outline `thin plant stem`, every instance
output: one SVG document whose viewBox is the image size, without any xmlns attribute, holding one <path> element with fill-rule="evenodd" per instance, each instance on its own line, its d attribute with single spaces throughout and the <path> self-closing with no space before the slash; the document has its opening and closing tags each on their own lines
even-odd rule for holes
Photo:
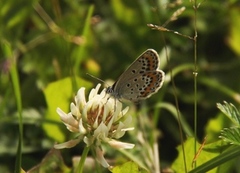
<svg viewBox="0 0 240 173">
<path fill-rule="evenodd" d="M 194 145 L 194 152 L 196 155 L 197 151 L 197 77 L 198 73 L 197 58 L 197 28 L 196 24 L 197 16 L 197 1 L 195 0 L 193 1 L 194 17 L 194 33 L 195 31 L 194 40 L 194 70 L 193 74 L 194 80 L 194 132 L 195 136 Z M 195 160 L 193 167 L 196 167 L 196 162 Z"/>
<path fill-rule="evenodd" d="M 3 49 L 6 57 L 7 57 L 10 59 L 11 63 L 10 73 L 13 85 L 13 88 L 15 95 L 17 105 L 19 125 L 19 135 L 17 151 L 17 155 L 15 163 L 15 171 L 13 172 L 17 173 L 21 172 L 22 156 L 23 137 L 23 133 L 22 114 L 22 103 L 19 78 L 17 70 L 17 62 L 18 52 L 17 50 L 13 51 L 10 45 L 10 43 L 6 42 L 3 45 Z"/>
<path fill-rule="evenodd" d="M 184 144 L 182 125 L 181 119 L 181 115 L 180 111 L 179 104 L 177 96 L 177 92 L 176 85 L 174 80 L 172 68 L 171 70 L 171 67 L 169 71 L 170 75 L 171 81 L 173 88 L 174 97 L 175 101 L 176 109 L 178 119 L 177 123 L 178 122 L 179 133 L 181 141 L 181 145 L 183 153 L 184 168 L 186 173 L 188 172 L 186 162 L 187 164 L 186 158 Z M 172 31 L 173 30 L 168 30 L 165 27 L 165 26 L 168 22 L 167 21 L 164 25 L 164 27 L 162 26 L 152 25 L 154 24 L 148 24 L 147 26 L 153 29 L 159 30 L 160 31 L 165 31 L 172 32 Z M 169 64 L 170 60 L 169 59 L 168 52 L 166 44 L 166 41 L 163 34 L 161 35 L 165 46 L 164 47 L 166 54 L 167 63 Z M 177 32 L 173 32 L 174 34 L 180 35 L 187 38 L 192 39 L 192 38 L 185 35 L 183 35 Z M 159 14 L 161 13 L 158 13 L 158 17 L 160 18 Z M 164 28 L 166 29 L 162 30 L 162 28 Z"/>
<path fill-rule="evenodd" d="M 80 160 L 77 168 L 75 173 L 82 173 L 83 171 L 85 161 L 87 157 L 88 153 L 90 149 L 90 147 L 85 147 Z"/>
</svg>

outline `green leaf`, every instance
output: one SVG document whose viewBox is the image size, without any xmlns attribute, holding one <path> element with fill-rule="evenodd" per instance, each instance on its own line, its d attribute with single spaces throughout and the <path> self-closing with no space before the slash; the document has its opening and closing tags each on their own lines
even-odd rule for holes
<svg viewBox="0 0 240 173">
<path fill-rule="evenodd" d="M 206 162 L 194 169 L 189 172 L 190 173 L 195 173 L 210 172 L 209 170 L 213 171 L 212 169 L 216 167 L 219 169 L 213 172 L 230 172 L 230 171 L 232 167 L 233 162 L 234 164 L 234 160 L 232 159 L 239 157 L 240 151 L 240 147 L 238 146 L 232 146 L 225 150 L 224 152 L 210 160 Z"/>
<path fill-rule="evenodd" d="M 230 25 L 229 32 L 230 30 L 228 41 L 229 45 L 232 49 L 233 51 L 239 55 L 240 55 L 240 50 L 239 46 L 240 42 L 240 31 L 239 33 L 240 27 L 240 23 L 238 22 L 237 22 L 240 16 L 240 14 L 239 7 L 234 7 L 236 8 L 232 8 L 230 11 L 229 17 Z"/>
<path fill-rule="evenodd" d="M 127 162 L 122 165 L 114 167 L 112 170 L 113 173 L 145 173 L 148 171 L 141 169 L 140 171 L 140 169 L 136 163 L 129 161 L 131 162 Z"/>
<path fill-rule="evenodd" d="M 58 124 L 61 122 L 59 117 L 57 113 L 56 112 L 57 107 L 61 108 L 64 112 L 68 112 L 70 107 L 70 103 L 74 100 L 74 96 L 77 92 L 78 91 L 73 91 L 72 80 L 69 76 L 68 78 L 63 79 L 56 82 L 53 82 L 48 85 L 44 91 L 44 93 L 48 107 L 48 111 L 46 117 L 46 119 L 48 123 L 43 124 L 43 127 L 47 135 L 52 138 L 59 142 L 63 142 L 65 138 L 64 135 L 59 128 L 65 126 L 62 124 Z M 79 87 L 84 87 L 88 88 L 91 86 L 90 83 L 80 78 L 76 78 L 76 85 Z"/>
<path fill-rule="evenodd" d="M 230 103 L 226 103 L 228 102 L 224 101 L 224 104 L 217 103 L 218 110 L 219 108 L 221 112 L 225 114 L 228 118 L 230 118 L 231 121 L 238 126 L 240 125 L 240 114 L 236 107 L 232 104 Z"/>
<path fill-rule="evenodd" d="M 86 57 L 87 44 L 82 44 L 84 45 L 77 47 L 79 48 L 74 49 L 73 55 L 72 56 L 76 62 L 74 64 L 74 68 L 75 74 L 79 74 L 79 67 L 84 57 Z M 91 33 L 91 28 L 90 30 L 91 25 L 91 21 L 94 10 L 94 5 L 91 5 L 88 10 L 88 12 L 84 26 L 84 30 L 83 31 L 82 36 L 88 40 L 89 42 L 90 38 L 89 40 Z M 75 58 L 75 57 L 79 57 L 80 58 Z"/>
<path fill-rule="evenodd" d="M 3 50 L 5 54 L 5 56 L 9 58 L 12 63 L 11 68 L 10 66 L 10 71 L 12 82 L 14 92 L 17 106 L 18 113 L 19 129 L 19 137 L 17 151 L 17 155 L 15 165 L 15 171 L 16 173 L 20 172 L 21 165 L 22 161 L 22 155 L 23 137 L 23 133 L 22 114 L 22 95 L 20 89 L 20 84 L 19 75 L 17 69 L 17 65 L 15 61 L 14 62 L 14 57 L 12 48 L 9 43 L 5 43 L 4 45 L 3 43 Z"/>
<path fill-rule="evenodd" d="M 240 127 L 232 127 L 230 128 L 224 128 L 222 131 L 220 138 L 221 138 L 226 142 L 228 142 L 232 144 L 239 145 L 240 145 Z"/>
<path fill-rule="evenodd" d="M 186 162 L 187 169 L 188 171 L 192 169 L 193 169 L 192 163 L 195 156 L 196 155 L 194 151 L 194 138 L 190 138 L 184 143 Z M 196 156 L 196 161 L 197 165 L 200 165 L 218 155 L 219 154 L 215 151 L 216 152 L 211 152 L 203 149 L 209 145 L 205 145 L 197 157 Z M 172 169 L 178 172 L 185 172 L 183 156 L 182 146 L 178 146 L 178 148 L 177 148 L 179 153 L 178 157 L 174 162 L 172 166 Z M 200 148 L 201 145 L 199 144 L 197 144 L 197 148 Z M 208 173 L 212 172 L 215 172 L 215 170 L 212 170 Z"/>
<path fill-rule="evenodd" d="M 221 112 L 220 114 L 219 114 L 215 117 L 210 119 L 207 124 L 205 130 L 205 134 L 207 134 L 208 142 L 216 142 L 214 141 L 219 140 L 220 131 L 225 127 L 228 127 L 231 122 L 226 116 L 222 116 Z"/>
</svg>

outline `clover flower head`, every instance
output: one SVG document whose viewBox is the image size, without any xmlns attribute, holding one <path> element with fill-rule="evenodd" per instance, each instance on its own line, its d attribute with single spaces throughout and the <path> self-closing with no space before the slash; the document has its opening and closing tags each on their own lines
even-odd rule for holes
<svg viewBox="0 0 240 173">
<path fill-rule="evenodd" d="M 94 147 L 96 153 L 97 159 L 105 168 L 110 166 L 104 158 L 103 153 L 101 146 L 102 143 L 106 143 L 115 148 L 121 148 L 130 149 L 134 147 L 134 144 L 127 143 L 116 140 L 120 138 L 129 130 L 133 130 L 135 128 L 130 127 L 132 117 L 126 114 L 128 110 L 128 107 L 122 110 L 122 103 L 106 94 L 105 89 L 99 94 L 99 89 L 102 84 L 98 84 L 95 88 L 91 90 L 87 102 L 85 95 L 85 88 L 83 87 L 79 89 L 75 98 L 75 103 L 71 103 L 70 108 L 71 112 L 67 113 L 63 112 L 60 108 L 57 108 L 57 112 L 60 116 L 61 120 L 65 125 L 69 131 L 79 134 L 77 138 L 71 140 L 54 146 L 56 149 L 69 148 L 73 147 L 79 143 L 79 142 L 84 141 L 88 147 Z"/>
</svg>

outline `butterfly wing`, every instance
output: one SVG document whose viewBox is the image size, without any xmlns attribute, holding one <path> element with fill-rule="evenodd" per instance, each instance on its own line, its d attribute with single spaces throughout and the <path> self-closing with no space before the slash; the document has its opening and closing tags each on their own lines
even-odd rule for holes
<svg viewBox="0 0 240 173">
<path fill-rule="evenodd" d="M 125 71 L 119 78 L 118 81 L 125 80 L 126 80 L 133 77 L 132 76 L 138 75 L 148 71 L 153 71 L 159 68 L 160 63 L 158 55 L 156 51 L 152 49 L 148 49 L 139 56 Z"/>
<path fill-rule="evenodd" d="M 137 100 L 142 100 L 148 98 L 155 93 L 160 89 L 163 83 L 165 74 L 164 72 L 160 70 L 155 70 L 157 71 L 149 71 L 144 73 L 140 75 L 135 76 L 122 86 L 120 91 L 119 91 L 122 98 L 135 102 L 139 101 Z"/>
<path fill-rule="evenodd" d="M 112 90 L 112 95 L 116 98 L 122 98 L 135 101 L 134 100 L 147 98 L 153 95 L 149 93 L 149 96 L 140 98 L 139 95 L 144 91 L 139 91 L 142 89 L 147 89 L 147 85 L 148 86 L 145 82 L 151 82 L 147 80 L 159 81 L 163 81 L 164 73 L 163 71 L 157 70 L 159 66 L 160 63 L 158 55 L 156 51 L 152 49 L 148 49 L 139 56 L 126 70 L 119 78 L 114 84 L 113 86 L 108 89 L 108 91 Z M 159 85 L 160 86 L 157 90 L 161 87 L 162 83 L 158 83 L 155 87 Z"/>
</svg>

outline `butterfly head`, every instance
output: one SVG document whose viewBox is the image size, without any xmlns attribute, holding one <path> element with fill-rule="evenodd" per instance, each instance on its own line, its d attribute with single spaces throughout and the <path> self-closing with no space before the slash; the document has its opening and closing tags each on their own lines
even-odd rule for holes
<svg viewBox="0 0 240 173">
<path fill-rule="evenodd" d="M 121 99 L 121 95 L 117 92 L 116 92 L 114 88 L 115 84 L 106 88 L 106 93 L 115 98 L 116 99 Z"/>
</svg>

